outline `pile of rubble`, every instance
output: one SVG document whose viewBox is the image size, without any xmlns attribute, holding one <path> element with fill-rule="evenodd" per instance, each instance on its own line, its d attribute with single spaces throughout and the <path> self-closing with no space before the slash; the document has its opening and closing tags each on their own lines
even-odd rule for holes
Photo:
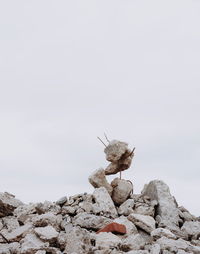
<svg viewBox="0 0 200 254">
<path fill-rule="evenodd" d="M 95 188 L 93 194 L 84 193 L 69 197 L 64 197 L 56 202 L 48 202 L 32 204 L 24 204 L 9 193 L 0 193 L 0 254 L 101 254 L 113 254 L 117 253 L 138 254 L 171 254 L 169 253 L 186 254 L 200 254 L 200 219 L 194 216 L 187 210 L 183 207 L 179 207 L 175 199 L 170 193 L 169 188 L 163 181 L 155 180 L 146 185 L 140 194 L 133 194 L 133 188 L 131 183 L 123 179 L 117 178 L 110 185 L 106 180 L 105 176 L 109 170 L 100 169 L 94 172 L 89 179 Z M 125 150 L 122 154 L 127 153 L 129 157 L 118 158 L 114 161 L 112 159 L 110 168 L 115 166 L 115 173 L 119 172 L 118 169 L 125 169 L 124 161 L 132 159 L 134 153 L 127 152 L 127 146 Z M 121 159 L 122 165 L 116 162 Z"/>
</svg>

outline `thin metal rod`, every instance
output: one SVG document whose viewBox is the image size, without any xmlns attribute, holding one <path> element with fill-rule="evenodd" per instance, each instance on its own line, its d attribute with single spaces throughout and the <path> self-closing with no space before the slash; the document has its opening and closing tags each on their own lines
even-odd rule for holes
<svg viewBox="0 0 200 254">
<path fill-rule="evenodd" d="M 104 135 L 106 139 L 108 142 L 109 144 L 110 142 L 105 132 Z"/>
<path fill-rule="evenodd" d="M 97 137 L 103 144 L 106 148 L 107 147 L 105 143 L 98 137 Z"/>
</svg>

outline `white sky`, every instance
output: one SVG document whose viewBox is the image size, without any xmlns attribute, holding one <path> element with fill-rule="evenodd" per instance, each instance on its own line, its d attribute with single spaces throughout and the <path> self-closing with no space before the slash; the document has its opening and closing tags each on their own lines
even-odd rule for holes
<svg viewBox="0 0 200 254">
<path fill-rule="evenodd" d="M 136 146 L 136 155 L 131 169 L 123 173 L 123 178 L 133 180 L 136 194 L 140 192 L 144 184 L 155 179 L 164 180 L 179 203 L 196 215 L 200 215 L 200 169 L 200 119 L 199 115 L 200 107 L 200 1 L 195 0 L 165 1 L 117 0 L 85 1 L 15 0 L 6 1 L 0 0 L 0 176 L 1 180 L 0 191 L 11 192 L 24 202 L 34 202 L 48 200 L 54 201 L 63 196 L 94 191 L 86 179 L 94 170 L 107 164 L 103 151 L 104 147 L 96 138 L 106 132 L 110 139 L 118 139 L 129 142 L 131 147 Z"/>
</svg>

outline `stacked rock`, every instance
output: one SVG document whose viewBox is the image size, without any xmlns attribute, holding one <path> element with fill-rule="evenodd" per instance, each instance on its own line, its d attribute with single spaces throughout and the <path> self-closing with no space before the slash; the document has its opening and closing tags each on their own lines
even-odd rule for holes
<svg viewBox="0 0 200 254">
<path fill-rule="evenodd" d="M 89 181 L 95 188 L 104 187 L 105 187 L 116 205 L 119 205 L 126 201 L 130 195 L 131 192 L 133 192 L 133 186 L 131 182 L 123 179 L 121 179 L 121 172 L 128 169 L 130 167 L 132 160 L 134 156 L 134 148 L 132 151 L 128 148 L 128 144 L 117 140 L 114 140 L 109 142 L 108 146 L 104 149 L 105 155 L 106 153 L 106 158 L 110 163 L 106 168 L 105 170 L 101 168 L 97 170 L 89 177 Z M 120 173 L 120 178 L 116 178 L 110 183 L 107 182 L 106 175 L 118 174 L 116 173 Z"/>
</svg>

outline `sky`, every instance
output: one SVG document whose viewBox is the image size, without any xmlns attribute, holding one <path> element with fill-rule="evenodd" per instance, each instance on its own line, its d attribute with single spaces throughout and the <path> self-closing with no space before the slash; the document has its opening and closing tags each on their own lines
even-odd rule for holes
<svg viewBox="0 0 200 254">
<path fill-rule="evenodd" d="M 200 203 L 198 197 L 200 193 L 200 63 L 200 1 L 194 0 L 161 1 L 121 0 L 81 1 L 52 0 L 6 1 L 0 0 L 0 180 L 0 193 L 5 191 L 15 194 L 17 198 L 26 203 L 48 200 L 55 201 L 62 197 L 87 192 L 92 194 L 93 188 L 88 181 L 88 177 L 94 170 L 109 165 L 105 158 L 104 147 L 96 137 L 104 138 L 104 131 L 109 138 L 128 142 L 130 147 L 136 147 L 134 159 L 131 168 L 122 174 L 123 178 L 133 181 L 135 193 L 140 193 L 144 185 L 154 179 L 161 179 L 169 186 L 179 205 L 183 206 L 195 215 L 200 216 Z M 108 177 L 110 181 L 119 175 Z"/>
</svg>

